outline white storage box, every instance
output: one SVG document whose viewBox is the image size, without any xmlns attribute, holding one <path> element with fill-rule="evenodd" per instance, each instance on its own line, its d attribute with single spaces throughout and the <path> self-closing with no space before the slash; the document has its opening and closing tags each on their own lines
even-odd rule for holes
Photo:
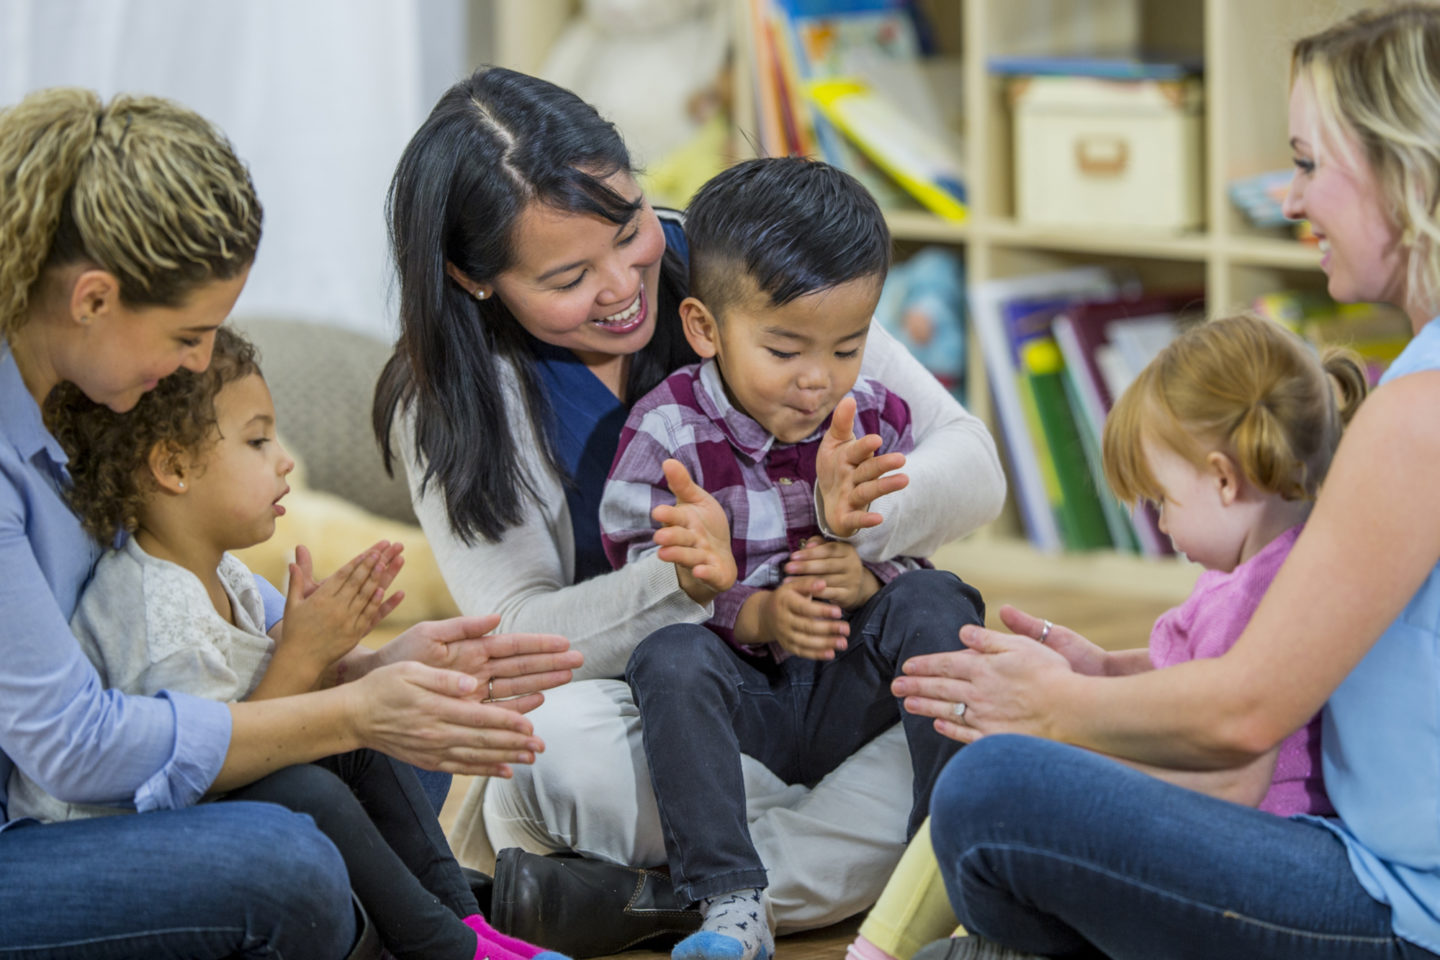
<svg viewBox="0 0 1440 960">
<path fill-rule="evenodd" d="M 1202 88 L 1200 79 L 1120 81 L 1081 77 L 1041 77 L 1018 78 L 1010 87 L 1014 118 L 1015 187 L 1018 219 L 1029 225 L 1181 231 L 1200 227 L 1203 219 L 1202 158 Z"/>
</svg>

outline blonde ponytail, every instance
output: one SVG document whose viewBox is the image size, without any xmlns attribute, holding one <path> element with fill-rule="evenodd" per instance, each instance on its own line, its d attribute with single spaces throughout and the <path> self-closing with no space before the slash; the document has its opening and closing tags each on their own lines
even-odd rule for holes
<svg viewBox="0 0 1440 960">
<path fill-rule="evenodd" d="M 88 262 L 117 276 L 122 300 L 133 306 L 178 305 L 199 283 L 236 276 L 253 260 L 260 236 L 262 211 L 247 171 L 221 133 L 194 112 L 162 98 L 118 96 L 105 106 L 90 90 L 58 88 L 35 93 L 0 113 L 0 336 L 8 337 L 24 324 L 42 274 L 47 268 Z"/>
</svg>

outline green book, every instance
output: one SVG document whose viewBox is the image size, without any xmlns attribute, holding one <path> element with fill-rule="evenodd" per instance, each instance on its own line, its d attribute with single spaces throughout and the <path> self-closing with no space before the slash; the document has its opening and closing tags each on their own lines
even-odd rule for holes
<svg viewBox="0 0 1440 960">
<path fill-rule="evenodd" d="M 1078 427 L 1065 394 L 1063 379 L 1063 358 L 1053 338 L 1045 337 L 1028 341 L 1021 345 L 1021 379 L 1027 414 L 1033 415 L 1037 452 L 1063 541 L 1067 549 L 1084 550 L 1111 547 L 1113 543 L 1102 504 L 1093 484 Z"/>
</svg>

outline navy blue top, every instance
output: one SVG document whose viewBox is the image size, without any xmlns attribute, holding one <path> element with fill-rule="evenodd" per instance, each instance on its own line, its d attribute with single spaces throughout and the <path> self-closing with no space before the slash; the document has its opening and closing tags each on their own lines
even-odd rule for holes
<svg viewBox="0 0 1440 960">
<path fill-rule="evenodd" d="M 575 559 L 574 582 L 580 582 L 613 569 L 603 549 L 599 526 L 599 509 L 606 480 L 629 409 L 570 350 L 533 340 L 537 360 L 536 373 L 549 402 L 550 411 L 545 423 L 546 432 L 565 475 L 566 500 L 571 517 Z M 678 216 L 661 211 L 660 219 L 668 248 L 677 251 L 688 268 L 688 243 Z"/>
</svg>

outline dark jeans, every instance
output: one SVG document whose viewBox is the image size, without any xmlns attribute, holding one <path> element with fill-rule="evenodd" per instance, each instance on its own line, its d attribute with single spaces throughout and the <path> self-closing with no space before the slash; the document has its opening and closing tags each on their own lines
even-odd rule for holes
<svg viewBox="0 0 1440 960">
<path fill-rule="evenodd" d="M 0 833 L 0 958 L 10 960 L 128 960 L 139 957 L 163 960 L 253 958 L 271 960 L 339 960 L 350 951 L 356 932 L 346 868 L 335 846 L 309 818 L 266 802 L 202 804 L 191 808 L 45 824 L 22 824 Z"/>
<path fill-rule="evenodd" d="M 870 740 L 899 720 L 904 724 L 914 772 L 914 798 L 908 833 L 913 834 L 926 815 L 932 783 L 959 744 L 936 733 L 929 719 L 905 714 L 888 688 L 906 658 L 960 647 L 958 632 L 963 623 L 983 623 L 983 603 L 977 591 L 946 571 L 918 570 L 897 577 L 850 617 L 848 648 L 831 662 L 790 657 L 780 663 L 742 656 L 702 625 L 680 624 L 660 629 L 643 640 L 632 656 L 626 674 L 642 719 L 642 734 L 676 893 L 689 902 L 736 889 L 766 886 L 766 873 L 748 834 L 741 753 L 758 759 L 785 782 L 813 785 Z"/>
<path fill-rule="evenodd" d="M 473 958 L 477 936 L 460 919 L 479 912 L 476 900 L 453 857 L 430 804 L 411 767 L 374 751 L 360 750 L 284 769 L 228 794 L 226 800 L 265 801 L 308 815 L 341 852 L 352 888 L 370 916 L 387 949 L 398 958 Z"/>
<path fill-rule="evenodd" d="M 1088 751 L 1043 740 L 1012 735 L 987 737 L 964 749 L 949 764 L 933 788 L 931 838 L 952 906 L 966 929 L 1015 949 L 1049 957 L 1130 960 L 1214 960 L 1218 958 L 1275 958 L 1279 960 L 1434 960 L 1435 955 L 1394 936 L 1389 908 L 1368 896 L 1351 869 L 1344 844 L 1322 825 L 1284 818 L 1175 787 Z"/>
<path fill-rule="evenodd" d="M 436 816 L 439 816 L 447 799 L 453 778 L 451 774 L 439 771 L 431 771 L 412 766 L 411 768 L 415 775 Z"/>
</svg>

